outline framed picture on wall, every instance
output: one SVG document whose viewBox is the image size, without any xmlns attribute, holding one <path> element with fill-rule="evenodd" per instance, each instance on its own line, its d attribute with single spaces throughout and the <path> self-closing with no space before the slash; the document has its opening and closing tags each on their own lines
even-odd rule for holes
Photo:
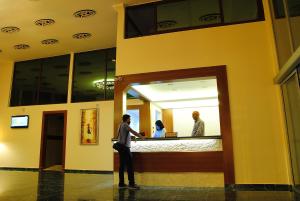
<svg viewBox="0 0 300 201">
<path fill-rule="evenodd" d="M 92 109 L 82 109 L 81 112 L 81 124 L 80 143 L 82 145 L 97 145 L 98 143 L 98 109 L 94 108 Z"/>
</svg>

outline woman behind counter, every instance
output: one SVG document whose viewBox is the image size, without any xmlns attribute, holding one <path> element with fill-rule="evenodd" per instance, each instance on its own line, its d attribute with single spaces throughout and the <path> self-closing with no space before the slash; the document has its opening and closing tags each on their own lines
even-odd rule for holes
<svg viewBox="0 0 300 201">
<path fill-rule="evenodd" d="M 166 132 L 163 124 L 161 120 L 157 120 L 155 123 L 156 127 L 156 130 L 153 136 L 155 138 L 160 138 L 165 137 L 165 132 Z"/>
</svg>

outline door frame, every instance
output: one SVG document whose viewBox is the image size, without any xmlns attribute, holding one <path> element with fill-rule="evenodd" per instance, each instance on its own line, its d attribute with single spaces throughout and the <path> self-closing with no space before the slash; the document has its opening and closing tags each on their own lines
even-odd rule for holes
<svg viewBox="0 0 300 201">
<path fill-rule="evenodd" d="M 67 110 L 60 110 L 56 111 L 43 111 L 42 118 L 42 123 L 41 136 L 40 153 L 39 169 L 42 170 L 44 165 L 43 160 L 44 162 L 46 150 L 45 144 L 46 140 L 44 131 L 45 127 L 45 119 L 46 115 L 53 114 L 63 114 L 64 118 L 64 122 L 63 137 L 63 143 L 62 160 L 62 171 L 64 171 L 65 167 L 65 155 L 66 139 L 66 135 L 67 117 Z"/>
<path fill-rule="evenodd" d="M 223 153 L 222 164 L 223 162 L 224 181 L 225 185 L 235 184 L 235 179 L 234 160 L 233 149 L 232 136 L 231 119 L 229 99 L 228 83 L 227 76 L 227 69 L 225 65 L 221 65 L 219 66 L 203 67 L 172 70 L 142 73 L 138 74 L 134 74 L 122 75 L 116 76 L 115 82 L 114 99 L 114 138 L 117 138 L 117 131 L 119 124 L 122 120 L 122 116 L 125 112 L 126 98 L 126 92 L 131 85 L 157 83 L 169 82 L 173 80 L 194 78 L 205 77 L 216 77 L 217 81 L 218 95 L 219 104 L 220 124 L 222 137 Z"/>
</svg>

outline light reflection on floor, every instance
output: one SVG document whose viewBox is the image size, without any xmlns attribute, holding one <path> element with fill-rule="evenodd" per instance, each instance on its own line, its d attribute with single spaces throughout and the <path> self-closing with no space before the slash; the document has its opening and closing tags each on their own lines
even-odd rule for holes
<svg viewBox="0 0 300 201">
<path fill-rule="evenodd" d="M 49 171 L 40 173 L 39 172 L 17 171 L 0 171 L 0 201 L 64 201 L 123 201 L 127 200 L 134 201 L 297 201 L 292 192 L 284 191 L 226 191 L 222 188 L 194 188 L 150 187 L 142 187 L 142 189 L 137 191 L 126 189 L 120 190 L 115 186 L 113 186 L 113 176 L 110 174 L 82 174 L 53 172 Z"/>
</svg>

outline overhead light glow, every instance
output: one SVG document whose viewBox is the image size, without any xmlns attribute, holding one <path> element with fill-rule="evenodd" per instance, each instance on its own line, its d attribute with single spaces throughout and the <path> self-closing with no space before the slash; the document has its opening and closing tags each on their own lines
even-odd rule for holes
<svg viewBox="0 0 300 201">
<path fill-rule="evenodd" d="M 199 100 L 183 101 L 174 101 L 160 102 L 156 102 L 157 105 L 163 109 L 168 109 L 185 108 L 190 108 L 207 107 L 214 107 L 219 105 L 218 99 L 201 99 L 203 100 Z"/>
<path fill-rule="evenodd" d="M 218 93 L 216 79 L 209 79 L 211 80 L 206 80 L 186 81 L 182 82 L 164 83 L 155 84 L 139 85 L 135 85 L 131 87 L 134 89 L 147 99 L 154 102 L 159 101 L 167 101 L 182 100 L 199 99 L 214 98 L 218 97 Z"/>
<path fill-rule="evenodd" d="M 105 89 L 105 80 L 103 79 L 99 80 L 97 80 L 93 81 L 94 86 L 98 88 L 99 89 Z M 106 82 L 106 88 L 109 90 L 113 90 L 114 88 L 114 79 L 107 79 Z"/>
</svg>

